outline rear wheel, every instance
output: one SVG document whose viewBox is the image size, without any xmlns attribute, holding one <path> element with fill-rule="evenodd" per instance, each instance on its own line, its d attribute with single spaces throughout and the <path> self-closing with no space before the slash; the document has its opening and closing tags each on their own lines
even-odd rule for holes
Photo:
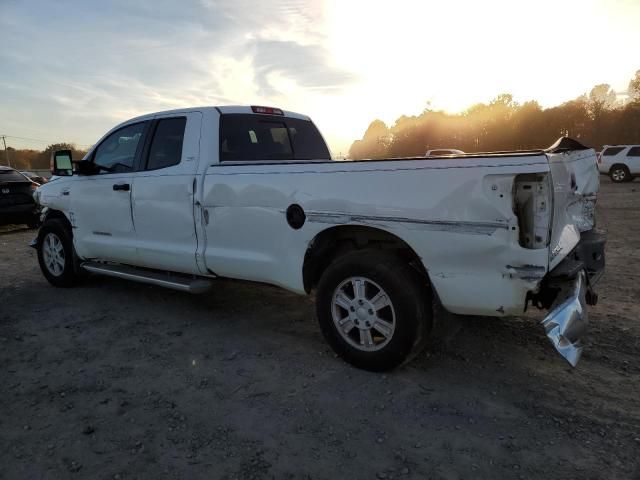
<svg viewBox="0 0 640 480">
<path fill-rule="evenodd" d="M 37 252 L 39 264 L 42 272 L 46 279 L 53 285 L 57 287 L 70 287 L 76 284 L 78 279 L 75 269 L 75 253 L 73 247 L 71 235 L 68 229 L 60 220 L 54 219 L 45 222 L 41 228 L 38 237 Z"/>
<path fill-rule="evenodd" d="M 627 182 L 633 180 L 628 169 L 625 165 L 613 165 L 609 171 L 609 175 L 612 181 L 616 183 Z"/>
<path fill-rule="evenodd" d="M 425 344 L 432 325 L 431 292 L 424 279 L 402 259 L 392 254 L 373 250 L 363 250 L 346 254 L 330 265 L 322 276 L 318 285 L 316 307 L 321 330 L 330 345 L 340 357 L 357 367 L 373 371 L 389 370 L 408 360 L 421 351 Z"/>
</svg>

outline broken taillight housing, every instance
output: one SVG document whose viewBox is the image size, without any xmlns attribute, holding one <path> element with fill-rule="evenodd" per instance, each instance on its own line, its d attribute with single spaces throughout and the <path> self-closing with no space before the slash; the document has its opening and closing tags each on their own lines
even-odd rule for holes
<svg viewBox="0 0 640 480">
<path fill-rule="evenodd" d="M 572 205 L 571 211 L 573 220 L 579 231 L 582 232 L 592 230 L 595 226 L 595 217 L 596 197 L 595 193 L 581 198 L 576 204 Z"/>
</svg>

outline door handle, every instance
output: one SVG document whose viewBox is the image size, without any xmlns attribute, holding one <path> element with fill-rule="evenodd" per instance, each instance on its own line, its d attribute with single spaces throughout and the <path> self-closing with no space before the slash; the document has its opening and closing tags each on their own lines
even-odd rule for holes
<svg viewBox="0 0 640 480">
<path fill-rule="evenodd" d="M 129 191 L 130 189 L 130 184 L 124 183 L 126 184 L 114 184 L 113 186 L 113 190 L 116 191 Z"/>
</svg>

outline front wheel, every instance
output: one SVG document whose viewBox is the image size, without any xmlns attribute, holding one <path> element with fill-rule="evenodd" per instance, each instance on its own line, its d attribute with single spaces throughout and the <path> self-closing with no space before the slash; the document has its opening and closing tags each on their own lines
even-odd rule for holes
<svg viewBox="0 0 640 480">
<path fill-rule="evenodd" d="M 70 287 L 76 284 L 78 276 L 75 270 L 75 255 L 72 242 L 71 234 L 64 224 L 55 218 L 44 223 L 40 230 L 38 237 L 37 254 L 40 267 L 43 274 L 50 284 L 57 287 Z"/>
<path fill-rule="evenodd" d="M 318 285 L 316 299 L 317 314 L 322 332 L 334 351 L 342 358 L 357 367 L 373 371 L 389 370 L 408 360 L 421 351 L 425 344 L 432 324 L 431 292 L 424 279 L 405 261 L 396 255 L 375 250 L 362 250 L 346 254 L 330 265 L 322 276 Z"/>
</svg>

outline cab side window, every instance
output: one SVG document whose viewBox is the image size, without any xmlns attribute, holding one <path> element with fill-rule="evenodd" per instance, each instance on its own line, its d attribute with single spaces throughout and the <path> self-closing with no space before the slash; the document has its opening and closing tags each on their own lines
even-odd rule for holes
<svg viewBox="0 0 640 480">
<path fill-rule="evenodd" d="M 181 160 L 186 122 L 186 117 L 179 117 L 159 120 L 156 126 L 149 152 L 146 170 L 152 170 L 164 168 L 179 164 Z"/>
<path fill-rule="evenodd" d="M 93 159 L 94 164 L 103 167 L 99 173 L 120 173 L 132 171 L 137 150 L 139 146 L 141 147 L 146 126 L 146 122 L 142 122 L 124 127 L 111 134 L 98 146 L 94 154 Z"/>
</svg>

